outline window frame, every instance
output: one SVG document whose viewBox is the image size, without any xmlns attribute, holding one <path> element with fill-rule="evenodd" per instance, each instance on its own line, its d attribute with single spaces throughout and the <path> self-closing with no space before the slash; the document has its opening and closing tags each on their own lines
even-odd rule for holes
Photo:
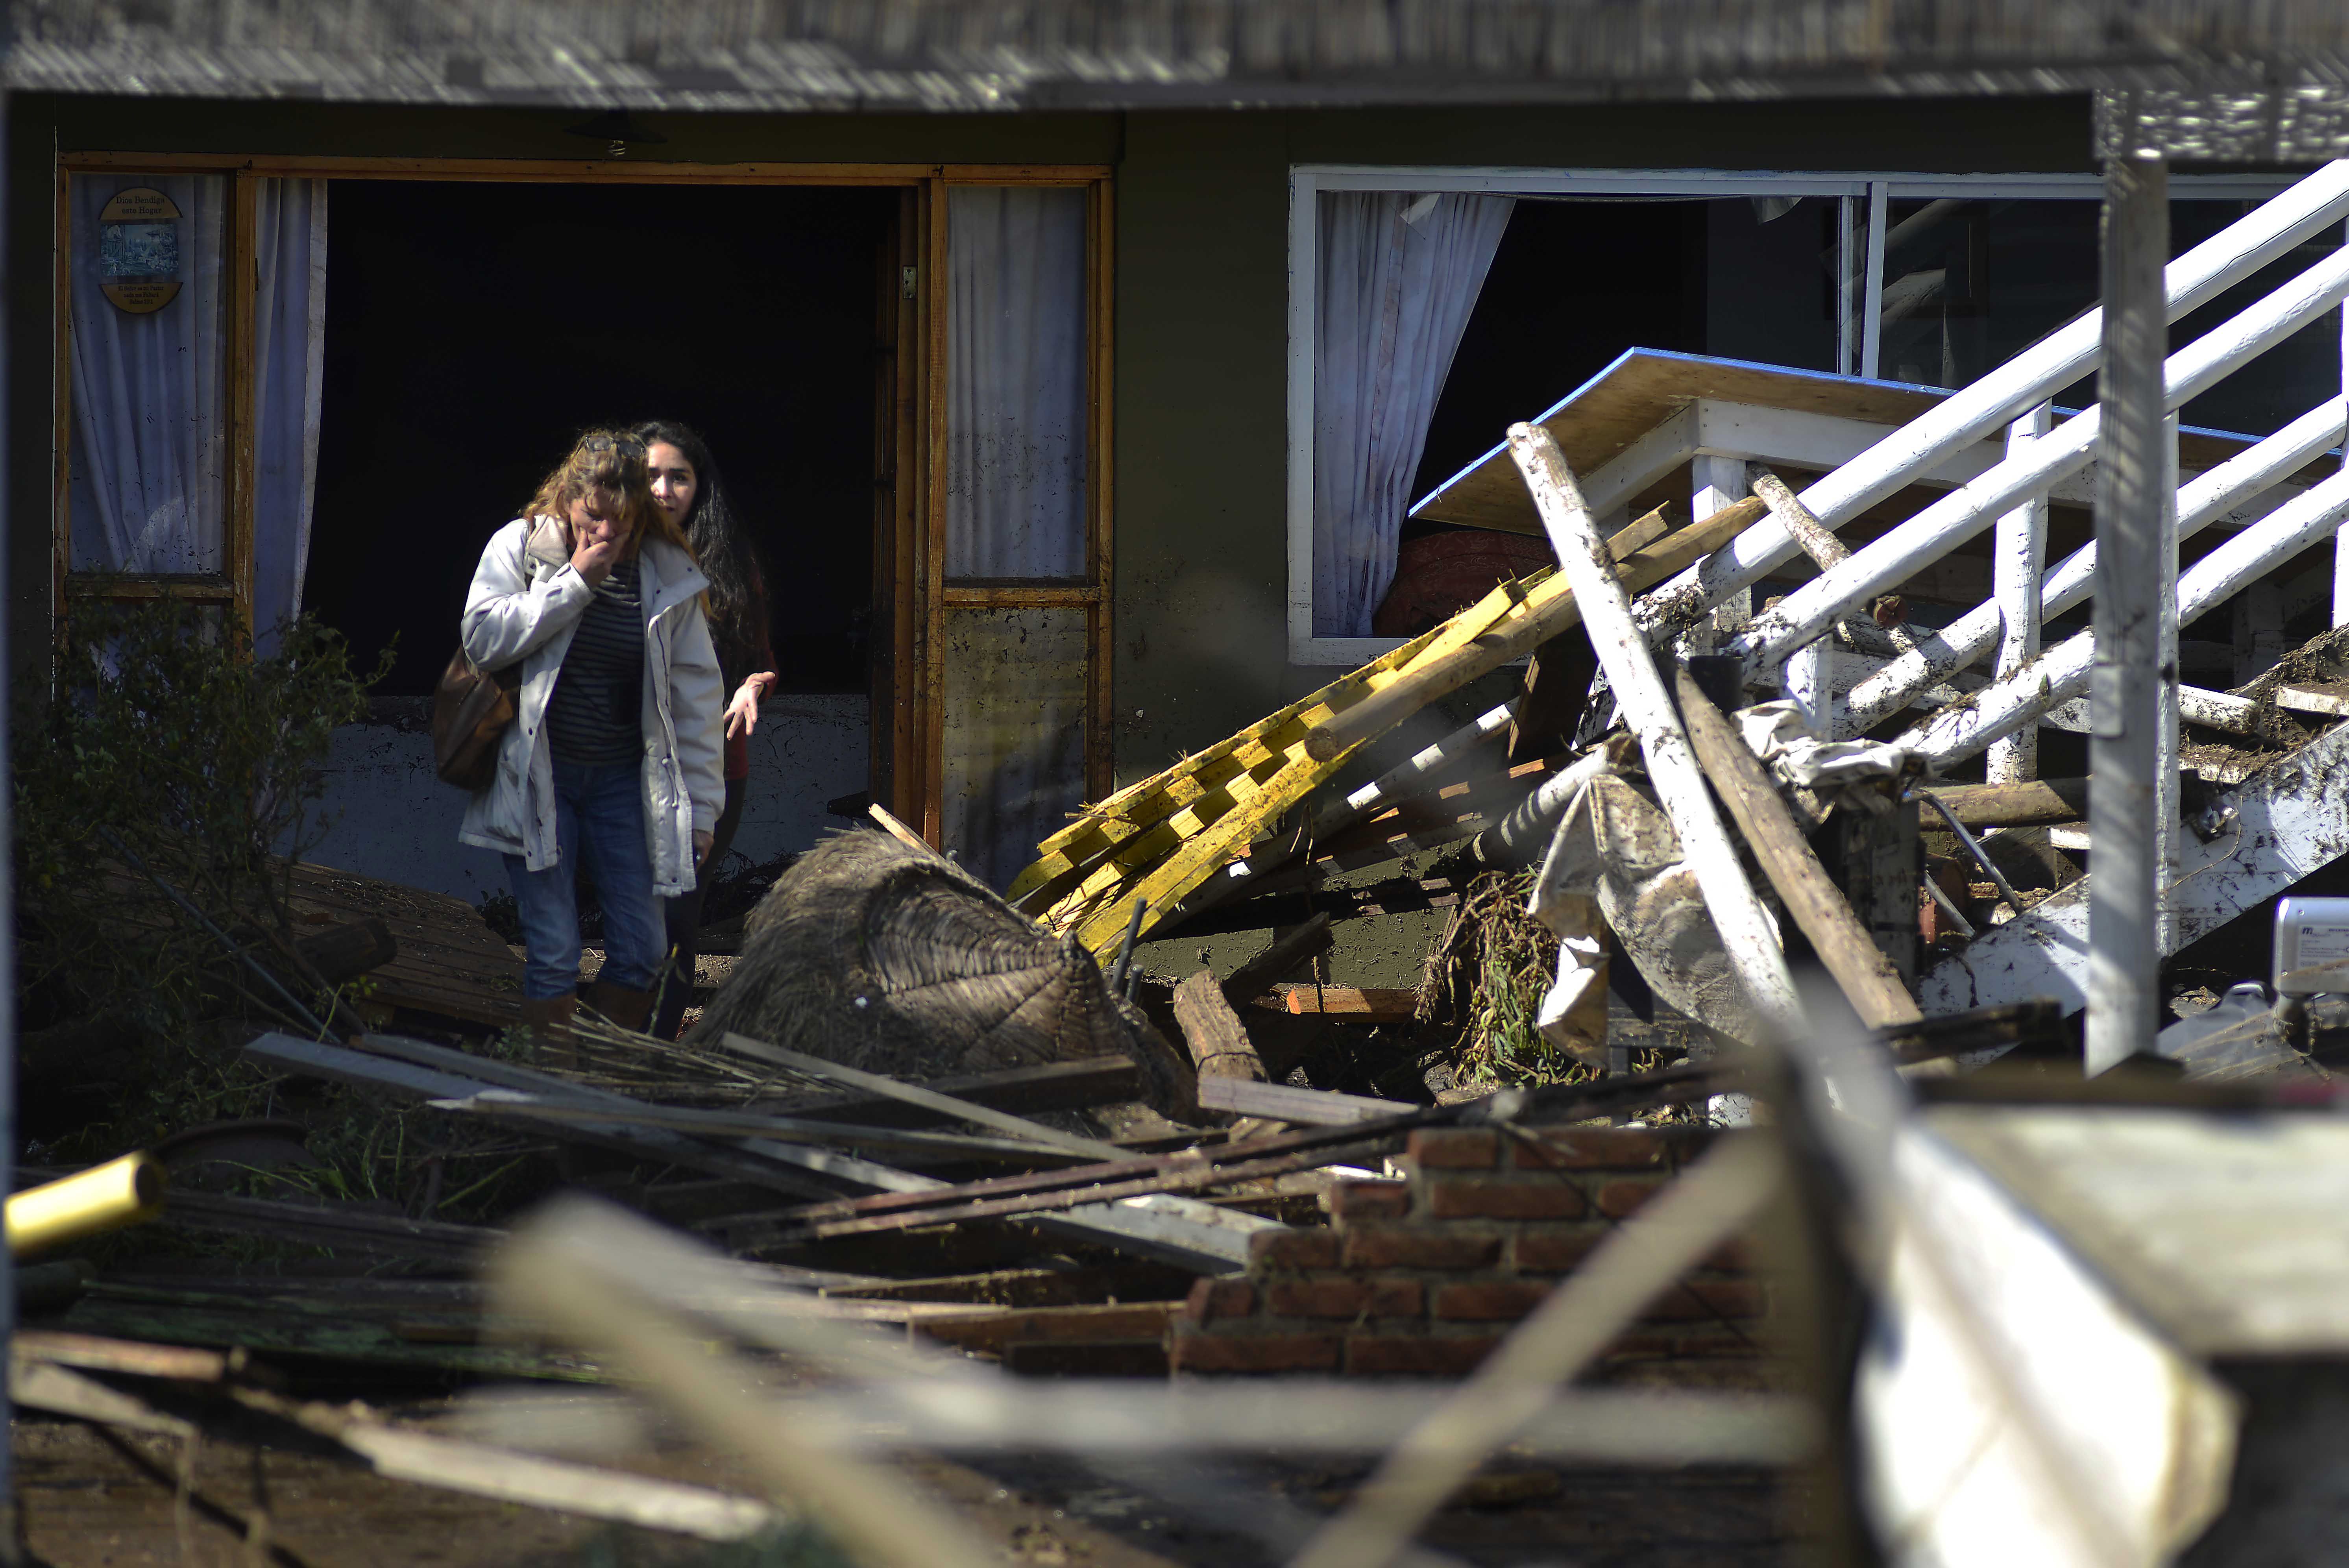
<svg viewBox="0 0 2349 1568">
<path fill-rule="evenodd" d="M 1314 633 L 1312 526 L 1319 198 L 1323 192 L 1458 192 L 1505 195 L 1585 195 L 1722 197 L 1785 195 L 1832 197 L 1857 204 L 1843 238 L 1863 251 L 1843 272 L 1857 284 L 1857 310 L 1847 302 L 1843 316 L 1857 331 L 1841 352 L 1849 373 L 1878 379 L 1885 232 L 1891 201 L 1964 196 L 1994 200 L 2102 200 L 2102 176 L 2087 173 L 1965 174 L 1883 171 L 1386 166 L 1300 163 L 1289 167 L 1286 512 L 1288 651 L 1290 665 L 1305 668 L 1352 668 L 1402 646 L 1398 639 L 1318 637 Z M 2266 200 L 2292 184 L 2299 176 L 2172 175 L 2171 200 Z"/>
</svg>

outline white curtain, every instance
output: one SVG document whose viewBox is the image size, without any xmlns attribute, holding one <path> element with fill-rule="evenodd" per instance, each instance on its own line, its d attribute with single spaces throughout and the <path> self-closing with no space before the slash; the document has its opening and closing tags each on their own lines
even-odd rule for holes
<svg viewBox="0 0 2349 1568">
<path fill-rule="evenodd" d="M 1514 206 L 1514 199 L 1447 193 L 1325 192 L 1319 196 L 1317 293 L 1313 527 L 1315 636 L 1364 638 L 1394 576 L 1400 532 L 1436 401 Z"/>
<path fill-rule="evenodd" d="M 211 574 L 222 570 L 227 482 L 226 322 L 222 247 L 230 183 L 224 176 L 73 175 L 70 185 L 70 569 L 144 574 Z M 160 308 L 147 314 L 128 314 L 105 296 L 100 213 L 118 192 L 136 187 L 158 190 L 178 208 L 179 294 Z"/>
<path fill-rule="evenodd" d="M 254 321 L 256 453 L 255 457 L 253 615 L 256 650 L 264 656 L 274 650 L 280 628 L 299 612 L 312 521 L 319 437 L 326 291 L 327 181 L 272 179 L 257 182 L 257 289 Z"/>
<path fill-rule="evenodd" d="M 947 488 L 946 574 L 948 577 L 1081 577 L 1087 570 L 1085 527 L 1087 477 L 1086 191 L 1080 188 L 962 186 L 948 191 Z"/>
<path fill-rule="evenodd" d="M 227 317 L 223 252 L 230 184 L 226 177 L 138 175 L 72 176 L 70 570 L 160 575 L 207 575 L 223 572 L 228 480 Z M 326 181 L 262 180 L 256 185 L 254 367 L 254 624 L 257 649 L 271 652 L 282 624 L 299 610 L 312 518 L 321 402 L 327 251 Z M 107 298 L 101 212 L 122 189 L 158 189 L 178 207 L 181 293 L 157 312 L 128 315 Z"/>
</svg>

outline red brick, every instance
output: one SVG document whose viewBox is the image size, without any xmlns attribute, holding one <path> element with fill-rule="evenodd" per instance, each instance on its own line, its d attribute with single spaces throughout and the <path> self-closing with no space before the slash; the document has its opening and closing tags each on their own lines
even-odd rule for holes
<svg viewBox="0 0 2349 1568">
<path fill-rule="evenodd" d="M 1587 1207 L 1581 1192 L 1568 1180 L 1538 1177 L 1514 1180 L 1444 1178 L 1430 1182 L 1429 1214 L 1439 1219 L 1482 1218 L 1510 1220 L 1567 1220 L 1581 1218 Z"/>
<path fill-rule="evenodd" d="M 1514 1157 L 1519 1169 L 1615 1169 L 1632 1170 L 1662 1168 L 1668 1164 L 1666 1136 L 1655 1130 L 1626 1128 L 1582 1128 L 1548 1132 L 1538 1144 L 1516 1143 Z"/>
<path fill-rule="evenodd" d="M 1522 1233 L 1514 1238 L 1514 1264 L 1519 1272 L 1533 1273 L 1562 1273 L 1576 1268 L 1604 1239 L 1609 1232 L 1602 1229 L 1591 1229 Z"/>
<path fill-rule="evenodd" d="M 1440 1285 L 1433 1299 L 1433 1316 L 1440 1321 L 1515 1321 L 1526 1315 L 1548 1294 L 1550 1287 L 1545 1283 L 1518 1281 L 1493 1281 Z"/>
<path fill-rule="evenodd" d="M 1402 1219 L 1409 1212 L 1410 1198 L 1408 1184 L 1401 1181 L 1379 1180 L 1351 1180 L 1336 1183 L 1330 1192 L 1331 1214 L 1337 1220 Z"/>
<path fill-rule="evenodd" d="M 1174 1372 L 1244 1374 L 1263 1373 L 1336 1372 L 1340 1367 L 1341 1338 L 1337 1334 L 1177 1334 L 1173 1337 L 1170 1367 Z"/>
<path fill-rule="evenodd" d="M 1184 1312 L 1185 1317 L 1202 1324 L 1221 1320 L 1247 1317 L 1255 1311 L 1256 1290 L 1252 1282 L 1243 1279 L 1202 1278 L 1195 1282 L 1188 1295 Z"/>
<path fill-rule="evenodd" d="M 1596 1194 L 1596 1203 L 1599 1212 L 1608 1217 L 1620 1219 L 1632 1214 L 1665 1184 L 1661 1179 L 1624 1179 L 1605 1183 Z"/>
<path fill-rule="evenodd" d="M 1500 1134 L 1489 1128 L 1424 1128 L 1409 1134 L 1408 1155 L 1423 1168 L 1491 1170 L 1497 1166 L 1502 1145 Z"/>
<path fill-rule="evenodd" d="M 1340 1239 L 1335 1232 L 1322 1227 L 1258 1231 L 1249 1238 L 1250 1266 L 1278 1268 L 1330 1269 L 1339 1266 Z"/>
<path fill-rule="evenodd" d="M 1461 1376 L 1472 1372 L 1502 1342 L 1496 1336 L 1442 1337 L 1410 1335 L 1353 1335 L 1345 1343 L 1345 1369 L 1349 1374 L 1369 1376 Z"/>
<path fill-rule="evenodd" d="M 1417 1316 L 1422 1307 L 1423 1292 L 1417 1281 L 1359 1278 L 1305 1281 L 1277 1281 L 1267 1286 L 1267 1311 L 1275 1315 L 1331 1318 Z"/>
<path fill-rule="evenodd" d="M 1643 1322 L 1702 1323 L 1722 1318 L 1748 1319 L 1764 1316 L 1767 1306 L 1766 1292 L 1760 1282 L 1750 1280 L 1692 1280 L 1683 1282 L 1659 1296 L 1640 1315 Z"/>
<path fill-rule="evenodd" d="M 1350 1269 L 1377 1269 L 1398 1268 L 1456 1270 L 1489 1267 L 1499 1260 L 1501 1237 L 1456 1233 L 1449 1229 L 1403 1229 L 1385 1227 L 1350 1227 L 1344 1237 L 1344 1266 Z"/>
</svg>

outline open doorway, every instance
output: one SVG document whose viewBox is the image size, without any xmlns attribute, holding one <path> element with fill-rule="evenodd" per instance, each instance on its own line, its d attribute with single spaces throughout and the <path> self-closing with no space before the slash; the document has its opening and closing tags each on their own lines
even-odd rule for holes
<svg viewBox="0 0 2349 1568">
<path fill-rule="evenodd" d="M 703 431 L 740 509 L 755 522 L 771 583 L 775 649 L 784 693 L 863 693 L 868 691 L 874 566 L 875 290 L 899 201 L 895 191 L 833 187 L 545 184 L 343 179 L 334 188 L 316 499 L 304 604 L 345 634 L 362 664 L 397 646 L 383 696 L 426 696 L 453 646 L 467 586 L 482 543 L 520 509 L 581 428 L 659 417 L 680 419 Z"/>
</svg>

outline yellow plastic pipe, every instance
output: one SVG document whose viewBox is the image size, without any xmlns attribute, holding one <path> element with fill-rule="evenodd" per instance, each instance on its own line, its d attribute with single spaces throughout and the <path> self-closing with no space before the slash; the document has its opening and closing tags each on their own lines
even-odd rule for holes
<svg viewBox="0 0 2349 1568">
<path fill-rule="evenodd" d="M 160 1215 L 167 1177 L 163 1164 L 150 1154 L 140 1151 L 7 1198 L 5 1208 L 5 1240 L 12 1255 L 21 1256 L 103 1231 L 152 1220 Z"/>
</svg>

